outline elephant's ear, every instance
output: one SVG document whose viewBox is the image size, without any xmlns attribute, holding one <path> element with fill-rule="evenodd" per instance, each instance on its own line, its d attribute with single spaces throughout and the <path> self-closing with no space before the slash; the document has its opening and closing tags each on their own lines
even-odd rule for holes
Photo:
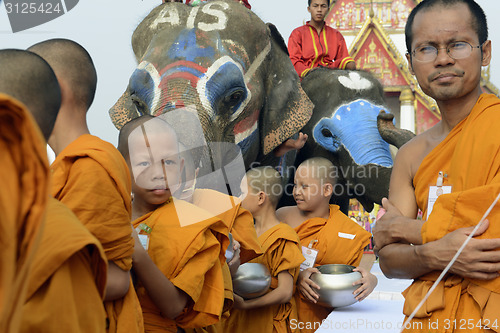
<svg viewBox="0 0 500 333">
<path fill-rule="evenodd" d="M 300 80 L 289 58 L 286 46 L 282 37 L 274 25 L 268 23 L 271 39 L 271 50 L 269 56 L 269 60 L 267 75 L 265 79 L 266 99 L 260 121 L 261 133 L 262 150 L 265 156 L 272 151 L 282 143 L 300 130 L 309 121 L 314 106 L 301 87 Z"/>
</svg>

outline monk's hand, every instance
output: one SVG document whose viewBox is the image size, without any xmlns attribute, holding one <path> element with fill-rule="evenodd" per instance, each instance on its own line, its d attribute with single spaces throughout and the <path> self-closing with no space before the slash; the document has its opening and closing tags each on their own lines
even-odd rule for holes
<svg viewBox="0 0 500 333">
<path fill-rule="evenodd" d="M 288 151 L 301 149 L 305 144 L 307 140 L 308 136 L 308 135 L 301 132 L 300 132 L 297 139 L 295 139 L 289 138 L 274 150 L 274 154 L 276 157 L 280 157 L 285 155 Z"/>
<path fill-rule="evenodd" d="M 390 244 L 402 241 L 402 231 L 405 227 L 405 218 L 397 207 L 392 204 L 387 198 L 383 198 L 382 203 L 383 207 L 381 209 L 385 210 L 385 213 L 379 213 L 380 216 L 376 222 L 375 226 L 372 230 L 375 245 L 374 250 L 375 254 L 378 254 L 378 251 L 385 246 Z"/>
<path fill-rule="evenodd" d="M 228 266 L 230 270 L 231 276 L 234 277 L 239 267 L 241 262 L 240 259 L 240 244 L 237 240 L 233 240 L 233 249 L 234 253 L 232 259 L 228 262 Z"/>
<path fill-rule="evenodd" d="M 357 267 L 352 271 L 356 271 L 361 272 L 362 278 L 354 282 L 352 286 L 360 285 L 353 293 L 357 301 L 361 301 L 365 299 L 374 289 L 377 285 L 378 281 L 377 277 L 362 267 Z"/>
<path fill-rule="evenodd" d="M 317 268 L 308 268 L 300 272 L 299 277 L 297 282 L 299 290 L 306 299 L 313 303 L 317 303 L 319 296 L 313 289 L 314 288 L 318 290 L 321 288 L 310 279 L 311 275 L 315 273 L 321 274 Z"/>
<path fill-rule="evenodd" d="M 244 299 L 240 296 L 236 294 L 233 294 L 234 303 L 233 304 L 233 308 L 236 309 L 245 310 L 246 306 L 246 303 Z"/>
<path fill-rule="evenodd" d="M 489 221 L 485 220 L 468 243 L 450 269 L 450 272 L 466 278 L 485 280 L 491 280 L 499 277 L 500 267 L 500 238 L 481 239 L 473 238 L 482 235 L 489 227 Z M 446 235 L 441 239 L 435 242 L 430 242 L 438 246 L 430 252 L 434 252 L 435 256 L 431 258 L 435 263 L 435 267 L 442 270 L 446 267 L 466 239 L 472 232 L 475 227 L 467 227 L 458 229 Z"/>
</svg>

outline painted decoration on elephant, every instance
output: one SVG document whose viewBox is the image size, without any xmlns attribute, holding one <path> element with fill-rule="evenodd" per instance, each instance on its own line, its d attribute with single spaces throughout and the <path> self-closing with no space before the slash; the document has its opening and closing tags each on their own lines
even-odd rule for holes
<svg viewBox="0 0 500 333">
<path fill-rule="evenodd" d="M 225 11 L 230 7 L 227 3 L 220 1 L 213 1 L 201 7 L 192 7 L 186 21 L 181 19 L 181 16 L 177 8 L 173 6 L 165 6 L 154 21 L 151 23 L 150 28 L 153 30 L 164 24 L 168 24 L 175 27 L 185 23 L 185 27 L 188 29 L 196 28 L 207 32 L 217 30 L 223 30 L 227 27 L 228 17 Z M 209 22 L 205 21 L 206 18 L 210 18 L 216 21 L 214 22 Z M 202 20 L 198 19 L 199 12 L 206 15 L 202 15 Z"/>
<path fill-rule="evenodd" d="M 391 54 L 386 50 L 387 46 L 381 42 L 374 30 L 371 30 L 364 42 L 359 48 L 355 58 L 357 67 L 369 71 L 381 81 L 382 85 L 387 86 L 404 86 L 408 85 L 406 80 L 400 69 L 396 64 L 395 60 Z"/>
<path fill-rule="evenodd" d="M 392 167 L 393 161 L 390 152 L 388 143 L 383 140 L 377 128 L 377 116 L 381 110 L 388 111 L 384 106 L 376 105 L 366 100 L 360 99 L 340 106 L 332 113 L 330 117 L 323 117 L 314 125 L 313 132 L 313 137 L 316 142 L 325 149 L 331 152 L 336 153 L 342 145 L 349 153 L 357 165 L 374 164 L 386 167 Z"/>
</svg>

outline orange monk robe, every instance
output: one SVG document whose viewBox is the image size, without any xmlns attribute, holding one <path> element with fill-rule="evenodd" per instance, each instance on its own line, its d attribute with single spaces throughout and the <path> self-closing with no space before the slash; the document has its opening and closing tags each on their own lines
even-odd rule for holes
<svg viewBox="0 0 500 333">
<path fill-rule="evenodd" d="M 440 170 L 445 174 L 444 185 L 452 185 L 452 194 L 442 194 L 435 203 L 432 212 L 422 228 L 422 238 L 425 243 L 439 239 L 448 233 L 459 228 L 476 225 L 500 191 L 500 115 L 500 100 L 493 95 L 482 94 L 468 117 L 454 127 L 445 139 L 424 158 L 414 178 L 415 193 L 418 206 L 426 218 L 429 185 L 435 185 Z M 496 332 L 500 332 L 500 278 L 484 281 L 463 278 L 449 273 L 419 311 L 414 321 L 413 328 L 422 325 L 422 329 L 406 330 L 410 332 L 428 332 L 428 322 L 466 322 L 467 332 L 482 332 L 479 325 L 487 325 Z M 433 272 L 416 279 L 404 293 L 406 300 L 403 312 L 408 316 L 416 307 L 441 272 Z M 476 238 L 500 238 L 500 205 L 497 204 L 488 217 L 490 224 L 486 232 Z M 446 325 L 441 324 L 432 331 L 445 332 Z M 468 320 L 474 323 L 470 328 Z"/>
<path fill-rule="evenodd" d="M 106 318 L 102 300 L 105 291 L 107 268 L 107 261 L 102 247 L 98 241 L 81 223 L 68 207 L 51 197 L 48 202 L 45 224 L 40 245 L 35 255 L 33 267 L 29 278 L 27 295 L 27 299 L 23 307 L 23 314 L 20 332 L 30 333 L 35 332 L 105 332 Z"/>
<path fill-rule="evenodd" d="M 365 248 L 370 242 L 371 234 L 354 222 L 343 213 L 342 213 L 337 205 L 330 205 L 330 214 L 328 219 L 320 218 L 312 218 L 301 223 L 295 230 L 299 237 L 301 245 L 308 248 L 310 243 L 315 240 L 318 242 L 312 242 L 312 248 L 318 251 L 316 259 L 315 266 L 330 264 L 343 264 L 355 266 L 359 266 Z M 297 305 L 298 317 L 298 321 L 303 324 L 305 328 L 300 332 L 314 332 L 321 324 L 322 320 L 326 319 L 333 309 L 332 308 L 312 303 L 306 299 L 300 292 L 295 292 L 295 298 Z"/>
<path fill-rule="evenodd" d="M 250 212 L 241 207 L 241 200 L 237 198 L 227 195 L 217 191 L 206 189 L 196 189 L 193 194 L 193 204 L 208 211 L 220 218 L 226 225 L 233 238 L 239 242 L 241 246 L 240 251 L 240 260 L 242 264 L 262 255 L 262 250 L 258 240 L 254 225 L 253 215 Z"/>
<path fill-rule="evenodd" d="M 241 264 L 249 261 L 261 255 L 262 251 L 255 229 L 253 217 L 250 212 L 241 207 L 241 200 L 214 190 L 206 189 L 196 189 L 193 194 L 193 204 L 204 209 L 220 218 L 226 225 L 233 238 L 240 243 L 240 260 Z M 233 303 L 233 294 L 232 279 L 228 267 L 224 267 L 225 296 L 225 304 L 223 310 L 221 320 L 225 320 L 229 317 L 231 308 Z M 222 332 L 222 322 L 218 322 L 214 327 L 209 327 L 202 330 L 195 330 L 194 332 Z"/>
<path fill-rule="evenodd" d="M 134 248 L 134 241 L 131 235 L 131 178 L 125 161 L 117 149 L 111 144 L 91 135 L 86 134 L 81 136 L 66 147 L 56 158 L 51 167 L 53 172 L 52 195 L 69 207 L 93 235 L 101 242 L 108 260 L 112 261 L 125 271 L 129 271 L 132 266 L 132 256 Z M 143 321 L 139 302 L 133 288 L 129 288 L 128 293 L 121 299 L 105 302 L 106 311 L 109 323 L 108 332 L 143 332 Z"/>
<path fill-rule="evenodd" d="M 148 295 L 147 290 L 138 282 L 137 292 L 143 311 L 145 332 L 177 332 L 177 326 L 184 328 L 206 327 L 219 321 L 224 303 L 224 289 L 223 266 L 225 262 L 224 252 L 229 243 L 227 236 L 227 228 L 223 222 L 204 210 L 182 200 L 170 199 L 167 203 L 153 211 L 133 221 L 133 226 L 137 227 L 143 223 L 152 229 L 149 239 L 148 253 L 152 260 L 168 279 L 178 288 L 186 293 L 190 299 L 187 306 L 180 315 L 173 320 L 162 317 L 160 312 Z M 201 221 L 193 224 L 186 224 L 190 221 Z"/>
<path fill-rule="evenodd" d="M 264 232 L 258 239 L 265 254 L 249 262 L 262 263 L 269 269 L 272 279 L 270 291 L 274 289 L 278 286 L 277 274 L 283 271 L 287 271 L 292 275 L 294 287 L 300 271 L 300 264 L 305 260 L 302 254 L 300 247 L 299 239 L 293 228 L 283 223 L 281 223 Z M 290 314 L 292 310 L 293 300 L 284 304 L 278 304 L 266 307 L 257 308 L 246 311 L 233 309 L 228 319 L 223 324 L 226 333 L 240 332 L 288 332 L 290 325 Z"/>
<path fill-rule="evenodd" d="M 31 115 L 24 105 L 7 95 L 0 94 L 0 163 L 1 167 L 0 180 L 0 323 L 0 332 L 18 332 L 20 322 L 21 308 L 24 302 L 30 267 L 41 237 L 40 231 L 43 227 L 43 218 L 48 197 L 48 188 L 49 170 L 44 139 L 39 129 Z"/>
</svg>

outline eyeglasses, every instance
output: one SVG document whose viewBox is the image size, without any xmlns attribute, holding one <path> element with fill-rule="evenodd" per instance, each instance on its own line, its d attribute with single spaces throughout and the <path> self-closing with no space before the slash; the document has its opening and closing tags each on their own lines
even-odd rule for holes
<svg viewBox="0 0 500 333">
<path fill-rule="evenodd" d="M 448 55 L 455 60 L 467 58 L 472 52 L 473 48 L 481 48 L 483 44 L 477 46 L 473 46 L 466 42 L 460 41 L 458 42 L 452 42 L 447 45 L 447 47 L 440 48 L 430 45 L 424 45 L 419 47 L 413 51 L 411 53 L 416 60 L 420 62 L 430 62 L 434 61 L 437 57 L 439 50 L 446 49 Z"/>
</svg>

